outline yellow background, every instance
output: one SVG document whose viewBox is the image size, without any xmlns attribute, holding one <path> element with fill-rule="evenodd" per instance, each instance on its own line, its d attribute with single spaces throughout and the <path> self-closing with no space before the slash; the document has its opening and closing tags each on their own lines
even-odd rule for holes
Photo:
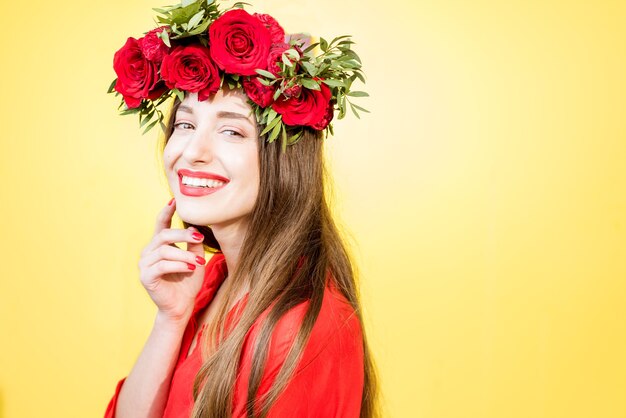
<svg viewBox="0 0 626 418">
<path fill-rule="evenodd" d="M 619 1 L 475 1 L 271 0 L 257 3 L 257 10 L 272 13 L 288 31 L 306 31 L 324 36 L 352 34 L 364 64 L 370 98 L 357 101 L 372 112 L 359 121 L 351 114 L 336 124 L 336 136 L 327 141 L 336 185 L 336 209 L 360 263 L 367 330 L 379 365 L 386 417 L 567 418 L 626 418 L 626 6 Z M 151 9 L 169 2 L 111 0 L 106 2 L 3 1 L 0 125 L 1 230 L 0 297 L 0 417 L 101 417 L 118 380 L 128 374 L 150 331 L 155 309 L 138 281 L 139 252 L 151 237 L 155 215 L 170 198 L 156 159 L 156 129 L 142 137 L 136 116 L 117 116 L 118 98 L 104 93 L 114 77 L 111 58 L 129 36 L 138 37 L 153 26 Z"/>
</svg>

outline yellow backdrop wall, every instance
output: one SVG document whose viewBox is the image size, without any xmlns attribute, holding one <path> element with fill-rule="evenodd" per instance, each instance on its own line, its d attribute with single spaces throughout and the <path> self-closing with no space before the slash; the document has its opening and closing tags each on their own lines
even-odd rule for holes
<svg viewBox="0 0 626 418">
<path fill-rule="evenodd" d="M 256 7 L 275 16 L 290 31 L 305 31 L 324 36 L 353 34 L 368 77 L 366 88 L 372 97 L 359 102 L 372 112 L 358 121 L 350 113 L 327 143 L 336 185 L 335 207 L 359 261 L 368 330 L 383 385 L 385 417 L 474 418 L 624 418 L 626 414 L 626 58 L 626 6 L 619 1 L 477 1 L 265 0 Z M 135 116 L 117 117 L 118 98 L 104 93 L 114 77 L 111 57 L 130 35 L 137 37 L 153 26 L 151 8 L 165 5 L 157 2 L 112 0 L 105 2 L 64 1 L 3 2 L 2 67 L 0 178 L 1 182 L 0 345 L 0 417 L 101 417 L 117 381 L 129 372 L 150 331 L 155 309 L 138 281 L 138 254 L 150 238 L 156 213 L 170 198 L 156 159 L 156 130 L 142 137 Z"/>
</svg>

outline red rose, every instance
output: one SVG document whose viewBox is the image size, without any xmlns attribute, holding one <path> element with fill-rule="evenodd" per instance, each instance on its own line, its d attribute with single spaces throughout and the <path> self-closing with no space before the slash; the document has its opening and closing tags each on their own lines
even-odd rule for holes
<svg viewBox="0 0 626 418">
<path fill-rule="evenodd" d="M 287 98 L 300 96 L 302 90 L 302 86 L 298 84 L 295 84 L 283 90 L 283 95 Z"/>
<path fill-rule="evenodd" d="M 203 101 L 219 90 L 221 81 L 219 70 L 211 58 L 209 49 L 199 44 L 175 47 L 172 52 L 164 56 L 161 66 L 161 76 L 165 81 L 167 87 L 192 92 L 198 92 L 198 100 Z"/>
<path fill-rule="evenodd" d="M 260 106 L 265 108 L 270 105 L 273 101 L 273 96 L 275 92 L 275 88 L 271 86 L 267 86 L 258 81 L 258 77 L 246 77 L 243 81 L 243 85 L 246 95 L 255 103 Z"/>
<path fill-rule="evenodd" d="M 141 100 L 145 98 L 154 100 L 161 96 L 166 90 L 165 86 L 159 82 L 158 68 L 156 63 L 150 61 L 143 55 L 139 45 L 135 38 L 129 37 L 124 46 L 117 51 L 114 55 L 113 68 L 117 75 L 117 79 L 114 89 L 122 95 L 128 108 L 135 108 L 140 106 Z"/>
<path fill-rule="evenodd" d="M 284 42 L 277 44 L 273 44 L 270 49 L 269 53 L 267 57 L 267 70 L 274 74 L 278 76 L 281 70 L 280 66 L 277 64 L 282 61 L 282 54 L 291 47 Z"/>
<path fill-rule="evenodd" d="M 325 84 L 320 85 L 321 90 L 312 90 L 304 88 L 298 97 L 293 97 L 286 99 L 281 97 L 272 104 L 272 108 L 278 113 L 282 115 L 282 119 L 285 124 L 292 126 L 297 126 L 302 125 L 309 126 L 315 129 L 320 130 L 324 129 L 328 124 L 332 118 L 332 111 L 329 119 L 329 107 L 332 108 L 330 104 L 331 94 L 329 87 Z"/>
<path fill-rule="evenodd" d="M 216 64 L 224 71 L 231 74 L 244 75 L 256 75 L 255 69 L 267 69 L 267 57 L 271 44 L 271 33 L 259 20 L 242 9 L 235 9 L 225 13 L 213 22 L 209 28 L 209 38 L 211 55 Z"/>
<path fill-rule="evenodd" d="M 275 19 L 271 16 L 267 14 L 261 14 L 255 13 L 254 16 L 269 30 L 271 35 L 272 43 L 285 43 L 285 31 Z"/>
<path fill-rule="evenodd" d="M 334 107 L 329 103 L 326 113 L 322 119 L 312 126 L 313 128 L 317 130 L 324 130 L 333 118 L 334 112 Z"/>
<path fill-rule="evenodd" d="M 165 29 L 169 33 L 169 26 L 161 26 L 150 31 L 137 41 L 144 55 L 148 60 L 160 63 L 164 55 L 168 53 L 170 48 L 156 35 Z"/>
</svg>

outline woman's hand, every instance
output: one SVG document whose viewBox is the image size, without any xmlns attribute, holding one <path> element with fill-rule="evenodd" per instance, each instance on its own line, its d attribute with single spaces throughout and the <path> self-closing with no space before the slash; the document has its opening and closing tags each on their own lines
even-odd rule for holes
<svg viewBox="0 0 626 418">
<path fill-rule="evenodd" d="M 186 323 L 191 316 L 193 310 L 195 298 L 201 287 L 204 279 L 205 267 L 204 251 L 202 243 L 203 237 L 195 228 L 181 229 L 171 229 L 171 220 L 175 210 L 176 203 L 173 199 L 159 214 L 156 223 L 155 232 L 152 239 L 142 252 L 139 263 L 140 275 L 140 281 L 159 310 L 158 315 L 174 322 Z M 187 242 L 187 250 L 180 249 L 173 244 L 179 242 Z"/>
</svg>

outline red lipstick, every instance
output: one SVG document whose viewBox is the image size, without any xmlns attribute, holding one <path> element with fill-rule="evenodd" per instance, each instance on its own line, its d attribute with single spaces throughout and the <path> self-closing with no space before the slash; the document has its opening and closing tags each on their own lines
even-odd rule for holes
<svg viewBox="0 0 626 418">
<path fill-rule="evenodd" d="M 178 170 L 179 186 L 182 194 L 190 196 L 202 196 L 214 193 L 220 190 L 227 185 L 230 180 L 222 176 L 212 173 L 207 172 L 193 171 L 185 169 Z M 182 183 L 182 176 L 188 177 L 203 178 L 224 182 L 223 185 L 216 187 L 201 187 L 189 186 Z"/>
</svg>

